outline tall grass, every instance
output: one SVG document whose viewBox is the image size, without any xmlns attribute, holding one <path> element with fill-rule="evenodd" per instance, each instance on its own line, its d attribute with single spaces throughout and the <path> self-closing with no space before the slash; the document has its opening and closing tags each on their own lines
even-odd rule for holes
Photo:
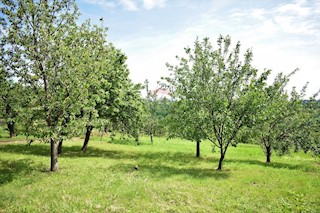
<svg viewBox="0 0 320 213">
<path fill-rule="evenodd" d="M 151 144 L 146 137 L 142 139 L 142 144 L 138 146 L 133 140 L 116 139 L 112 141 L 98 135 L 93 137 L 86 152 L 80 152 L 82 140 L 76 139 L 64 142 L 63 153 L 59 160 L 60 171 L 53 173 L 49 172 L 49 144 L 36 142 L 29 146 L 24 143 L 6 143 L 0 145 L 0 212 L 166 212 L 274 212 L 320 212 L 320 160 L 303 153 L 299 153 L 282 157 L 272 156 L 272 164 L 265 164 L 264 154 L 257 145 L 240 144 L 237 148 L 232 147 L 228 150 L 222 171 L 217 171 L 218 159 L 218 153 L 212 154 L 210 142 L 201 143 L 201 159 L 195 158 L 195 143 L 177 139 L 168 141 L 163 138 L 155 138 L 155 142 Z"/>
</svg>

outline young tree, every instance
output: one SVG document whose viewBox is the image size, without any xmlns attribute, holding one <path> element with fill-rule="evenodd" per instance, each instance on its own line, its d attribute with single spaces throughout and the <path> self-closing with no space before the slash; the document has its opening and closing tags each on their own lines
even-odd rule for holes
<svg viewBox="0 0 320 213">
<path fill-rule="evenodd" d="M 177 137 L 196 142 L 196 157 L 200 157 L 200 143 L 208 137 L 203 130 L 205 122 L 206 122 L 204 118 L 204 114 L 201 109 L 197 109 L 197 106 L 193 106 L 194 102 L 189 100 L 178 100 L 174 102 L 167 120 L 167 124 L 169 129 L 169 138 Z"/>
<path fill-rule="evenodd" d="M 85 114 L 89 114 L 89 118 L 86 124 L 86 132 L 85 139 L 83 144 L 82 151 L 86 150 L 88 145 L 91 133 L 94 127 L 104 126 L 110 128 L 117 129 L 117 127 L 122 126 L 121 129 L 130 134 L 135 132 L 134 137 L 138 138 L 133 124 L 141 120 L 140 110 L 141 100 L 139 91 L 140 85 L 134 85 L 129 78 L 129 71 L 125 63 L 126 61 L 126 57 L 120 50 L 115 48 L 111 43 L 106 48 L 104 53 L 99 53 L 99 56 L 103 56 L 107 63 L 100 67 L 99 66 L 95 72 L 101 73 L 100 79 L 95 84 L 90 86 L 90 94 L 89 94 L 92 106 L 84 110 Z M 129 127 L 134 129 L 129 129 Z"/>
<path fill-rule="evenodd" d="M 320 91 L 318 93 L 311 97 L 307 100 L 303 101 L 303 107 L 299 114 L 300 120 L 302 120 L 302 126 L 296 130 L 292 136 L 292 141 L 293 139 L 295 151 L 301 149 L 305 152 L 309 151 L 316 156 L 320 156 L 320 101 L 315 99 Z"/>
<path fill-rule="evenodd" d="M 224 37 L 220 36 L 218 40 L 218 49 L 214 50 L 208 38 L 203 39 L 203 41 L 196 40 L 193 49 L 189 48 L 185 48 L 186 58 L 177 58 L 180 63 L 176 66 L 168 65 L 169 70 L 172 72 L 170 77 L 166 78 L 170 92 L 175 99 L 192 102 L 187 113 L 192 113 L 199 110 L 205 120 L 204 125 L 199 125 L 199 127 L 206 137 L 220 152 L 220 156 L 218 170 L 222 170 L 222 163 L 225 157 L 229 145 L 238 143 L 235 139 L 238 133 L 243 127 L 252 125 L 255 117 L 255 113 L 260 110 L 261 100 L 260 94 L 262 88 L 270 71 L 265 71 L 259 77 L 256 70 L 251 66 L 252 56 L 251 50 L 247 50 L 244 55 L 244 63 L 239 60 L 240 50 L 240 45 L 239 41 L 231 52 L 230 50 L 231 40 L 229 36 Z"/>
<path fill-rule="evenodd" d="M 98 127 L 106 125 L 108 119 L 110 115 L 107 113 L 112 111 L 112 114 L 116 109 L 116 102 L 109 100 L 118 96 L 121 91 L 122 85 L 127 78 L 129 74 L 128 70 L 124 69 L 125 56 L 117 49 L 111 44 L 105 45 L 106 41 L 104 40 L 95 40 L 94 48 L 100 49 L 100 51 L 92 52 L 98 63 L 93 69 L 94 73 L 96 73 L 98 78 L 95 83 L 89 86 L 89 100 L 90 105 L 83 109 L 83 113 L 87 115 L 88 119 L 86 123 L 86 130 L 84 142 L 82 147 L 82 151 L 86 150 L 90 139 L 91 133 L 94 127 Z M 106 38 L 106 30 L 103 37 L 100 38 Z"/>
<path fill-rule="evenodd" d="M 38 131 L 35 135 L 51 143 L 51 163 L 50 170 L 55 172 L 58 168 L 57 143 L 61 138 L 73 135 L 83 123 L 78 119 L 82 109 L 88 106 L 88 88 L 97 78 L 92 67 L 94 67 L 96 61 L 91 54 L 94 48 L 94 39 L 102 35 L 93 30 L 90 34 L 81 33 L 84 27 L 78 27 L 76 23 L 79 13 L 76 5 L 73 0 L 68 0 L 64 1 L 56 0 L 51 2 L 45 0 L 33 1 L 15 1 L 9 0 L 1 2 L 1 11 L 3 15 L 1 18 L 1 31 L 5 45 L 3 53 L 2 62 L 6 70 L 12 70 L 17 80 L 25 87 L 32 89 L 32 93 L 28 94 L 29 100 L 28 108 L 25 110 L 32 115 L 32 123 Z M 65 122 L 66 117 L 71 121 Z"/>
<path fill-rule="evenodd" d="M 146 80 L 145 83 L 145 87 L 147 95 L 144 99 L 144 104 L 143 125 L 144 133 L 149 135 L 150 137 L 150 142 L 153 143 L 153 136 L 164 136 L 167 132 L 167 122 L 166 120 L 170 110 L 172 106 L 172 101 L 169 100 L 166 96 L 162 97 L 157 94 L 162 91 L 167 92 L 167 91 L 160 87 L 157 89 L 153 91 L 149 90 L 148 80 Z"/>
<path fill-rule="evenodd" d="M 118 103 L 119 111 L 110 117 L 113 130 L 116 130 L 129 135 L 134 138 L 138 145 L 140 144 L 139 138 L 140 132 L 142 128 L 142 122 L 143 104 L 142 99 L 140 94 L 141 86 L 140 84 L 134 84 L 129 81 L 123 87 L 128 89 L 123 90 L 123 99 Z"/>
<path fill-rule="evenodd" d="M 291 93 L 291 97 L 286 93 L 285 87 L 289 81 L 290 76 L 296 72 L 294 70 L 290 75 L 286 76 L 281 73 L 277 76 L 273 84 L 264 88 L 264 92 L 260 95 L 264 96 L 263 110 L 259 112 L 254 126 L 251 131 L 256 131 L 262 148 L 266 156 L 266 163 L 270 163 L 273 149 L 279 156 L 289 152 L 289 148 L 292 147 L 292 136 L 304 125 L 305 117 L 302 106 L 302 100 L 306 86 L 299 95 L 294 88 Z"/>
</svg>

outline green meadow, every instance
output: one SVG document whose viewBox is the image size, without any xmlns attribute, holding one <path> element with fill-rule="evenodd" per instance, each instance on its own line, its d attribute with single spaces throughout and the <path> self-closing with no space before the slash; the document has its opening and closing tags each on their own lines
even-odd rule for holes
<svg viewBox="0 0 320 213">
<path fill-rule="evenodd" d="M 90 142 L 87 152 L 81 152 L 82 139 L 77 138 L 64 142 L 63 153 L 59 158 L 59 172 L 49 172 L 50 158 L 50 144 L 35 142 L 26 147 L 26 142 L 0 142 L 0 212 L 320 212 L 320 159 L 304 153 L 295 153 L 289 156 L 278 157 L 273 154 L 271 164 L 266 164 L 264 154 L 258 145 L 241 144 L 228 150 L 222 171 L 216 171 L 219 158 L 219 153 L 212 153 L 211 143 L 207 142 L 201 142 L 201 158 L 195 158 L 195 143 L 178 139 L 170 140 L 163 138 L 155 138 L 152 145 L 146 136 L 142 138 L 140 146 L 130 139 L 116 139 L 112 141 L 106 137 L 95 136 Z"/>
</svg>

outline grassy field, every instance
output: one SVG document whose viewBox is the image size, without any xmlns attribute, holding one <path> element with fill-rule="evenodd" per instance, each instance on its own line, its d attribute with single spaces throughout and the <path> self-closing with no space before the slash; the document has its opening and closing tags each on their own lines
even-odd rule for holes
<svg viewBox="0 0 320 213">
<path fill-rule="evenodd" d="M 150 144 L 147 138 L 142 138 L 142 143 L 139 147 L 133 141 L 117 140 L 111 143 L 109 139 L 96 137 L 89 144 L 89 149 L 84 153 L 79 151 L 83 142 L 79 139 L 75 139 L 65 142 L 63 154 L 59 159 L 60 170 L 55 173 L 48 172 L 50 160 L 49 155 L 49 144 L 35 142 L 30 147 L 21 142 L 9 143 L 0 143 L 0 212 L 320 212 L 320 160 L 305 154 L 300 153 L 280 158 L 273 156 L 271 165 L 266 165 L 263 153 L 257 145 L 240 144 L 237 148 L 232 147 L 228 150 L 223 171 L 216 171 L 218 160 L 218 153 L 212 154 L 210 142 L 203 142 L 201 146 L 202 158 L 195 158 L 195 143 L 178 140 L 167 141 L 163 138 L 155 138 L 154 144 Z M 139 169 L 135 170 L 134 166 L 138 165 Z"/>
</svg>

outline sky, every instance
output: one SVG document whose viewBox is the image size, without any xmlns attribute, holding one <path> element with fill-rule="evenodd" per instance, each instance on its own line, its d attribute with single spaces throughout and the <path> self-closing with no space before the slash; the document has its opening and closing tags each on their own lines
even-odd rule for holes
<svg viewBox="0 0 320 213">
<path fill-rule="evenodd" d="M 234 46 L 240 40 L 242 55 L 249 47 L 253 52 L 253 66 L 259 70 L 272 69 L 271 81 L 280 72 L 288 74 L 298 67 L 299 71 L 291 79 L 289 87 L 296 86 L 299 90 L 309 81 L 307 96 L 311 96 L 320 89 L 320 0 L 294 0 L 290 1 L 270 0 L 145 0 L 77 0 L 82 20 L 89 19 L 96 24 L 102 17 L 104 21 L 104 26 L 108 27 L 108 40 L 127 55 L 127 64 L 130 71 L 130 78 L 136 83 L 143 83 L 147 78 L 150 83 L 149 88 L 156 88 L 161 77 L 170 75 L 165 63 L 176 64 L 175 55 L 182 56 L 184 51 L 184 47 L 192 47 L 197 37 L 201 39 L 209 36 L 211 42 L 215 45 L 220 34 L 224 36 L 230 35 Z"/>
</svg>

